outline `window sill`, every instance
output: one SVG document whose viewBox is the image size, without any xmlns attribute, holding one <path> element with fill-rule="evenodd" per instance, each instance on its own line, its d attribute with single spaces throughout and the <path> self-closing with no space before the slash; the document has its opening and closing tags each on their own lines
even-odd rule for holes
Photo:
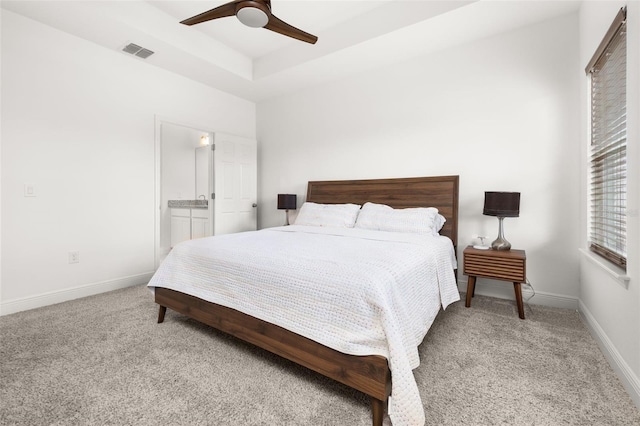
<svg viewBox="0 0 640 426">
<path fill-rule="evenodd" d="M 601 269 L 606 272 L 612 277 L 626 289 L 628 289 L 630 278 L 627 274 L 625 270 L 609 262 L 605 259 L 599 256 L 594 254 L 588 249 L 580 248 L 579 250 L 582 256 Z"/>
</svg>

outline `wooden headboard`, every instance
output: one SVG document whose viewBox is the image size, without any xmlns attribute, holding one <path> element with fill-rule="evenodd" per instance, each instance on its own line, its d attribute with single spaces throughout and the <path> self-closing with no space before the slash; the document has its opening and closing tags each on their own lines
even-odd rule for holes
<svg viewBox="0 0 640 426">
<path fill-rule="evenodd" d="M 395 208 L 428 207 L 435 207 L 446 218 L 446 222 L 439 234 L 447 236 L 451 239 L 455 247 L 457 247 L 458 227 L 458 206 L 459 176 L 436 176 L 430 177 L 383 179 L 324 181 L 309 181 L 306 200 L 312 202 L 326 204 L 353 203 L 362 205 L 367 202 L 386 204 Z"/>
</svg>

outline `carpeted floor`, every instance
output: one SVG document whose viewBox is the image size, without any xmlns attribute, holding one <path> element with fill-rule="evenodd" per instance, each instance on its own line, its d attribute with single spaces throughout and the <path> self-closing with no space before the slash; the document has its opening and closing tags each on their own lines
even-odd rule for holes
<svg viewBox="0 0 640 426">
<path fill-rule="evenodd" d="M 157 307 L 145 286 L 139 286 L 35 310 L 0 317 L 0 425 L 371 425 L 369 400 L 365 396 L 285 360 L 169 311 L 163 324 L 156 324 Z M 607 363 L 576 312 L 537 306 L 526 307 L 527 320 L 519 320 L 513 302 L 477 296 L 468 310 L 461 301 L 440 313 L 420 349 L 422 364 L 415 371 L 429 425 L 640 425 L 640 414 Z"/>
</svg>

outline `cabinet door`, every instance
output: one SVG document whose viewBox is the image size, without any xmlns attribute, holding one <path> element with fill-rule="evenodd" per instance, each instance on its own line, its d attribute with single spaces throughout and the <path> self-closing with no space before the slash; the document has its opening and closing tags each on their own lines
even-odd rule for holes
<svg viewBox="0 0 640 426">
<path fill-rule="evenodd" d="M 208 236 L 209 234 L 208 232 L 209 222 L 208 218 L 196 217 L 192 217 L 191 222 L 191 239 L 202 238 Z"/>
<path fill-rule="evenodd" d="M 189 209 L 171 209 L 171 247 L 173 247 L 180 242 L 188 240 L 191 238 L 191 217 Z"/>
<path fill-rule="evenodd" d="M 209 218 L 207 209 L 191 209 L 191 239 L 202 238 L 211 235 L 209 232 Z"/>
</svg>

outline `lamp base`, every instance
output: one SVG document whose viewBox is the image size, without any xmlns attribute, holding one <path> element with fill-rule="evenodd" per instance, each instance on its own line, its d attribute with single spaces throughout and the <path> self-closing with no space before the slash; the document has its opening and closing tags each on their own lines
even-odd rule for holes
<svg viewBox="0 0 640 426">
<path fill-rule="evenodd" d="M 492 242 L 491 247 L 494 250 L 502 250 L 506 251 L 511 249 L 511 245 L 508 241 L 503 238 L 499 238 Z"/>
<path fill-rule="evenodd" d="M 501 250 L 505 251 L 511 249 L 511 244 L 504 238 L 503 225 L 503 217 L 498 217 L 499 223 L 499 231 L 497 239 L 492 242 L 491 247 L 494 250 Z"/>
</svg>

